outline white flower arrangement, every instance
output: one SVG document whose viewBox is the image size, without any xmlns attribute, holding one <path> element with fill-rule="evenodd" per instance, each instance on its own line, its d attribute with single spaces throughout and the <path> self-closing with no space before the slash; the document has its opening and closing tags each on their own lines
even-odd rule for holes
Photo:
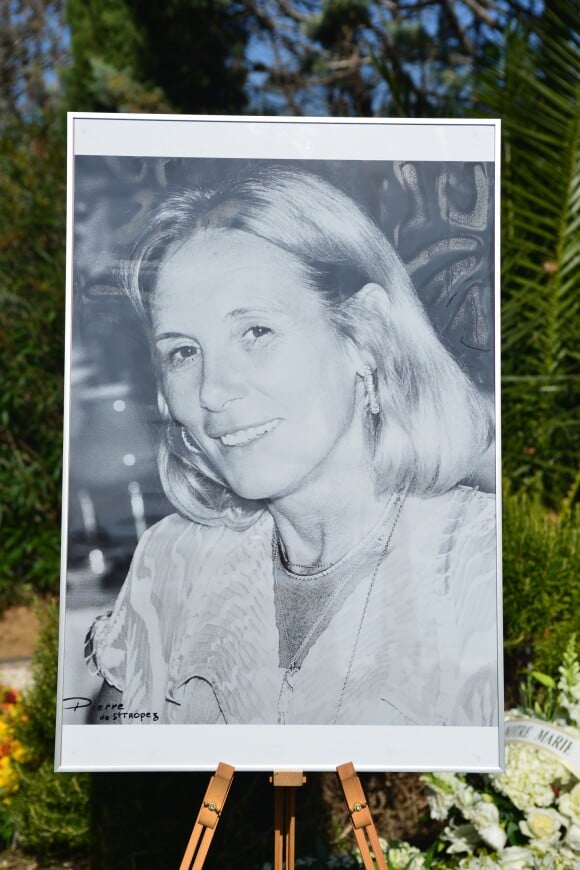
<svg viewBox="0 0 580 870">
<path fill-rule="evenodd" d="M 552 749 L 529 743 L 510 742 L 506 747 L 506 767 L 503 773 L 473 776 L 450 773 L 427 774 L 422 777 L 429 787 L 428 800 L 431 818 L 447 824 L 427 851 L 423 852 L 406 842 L 379 839 L 389 870 L 441 870 L 445 868 L 470 870 L 580 870 L 580 781 Z M 544 674 L 532 672 L 531 677 L 544 688 L 543 699 L 533 698 L 528 681 L 525 707 L 505 713 L 506 724 L 518 719 L 518 725 L 533 722 L 546 734 L 553 732 L 561 743 L 580 740 L 580 666 L 573 636 L 565 652 L 557 681 Z M 322 862 L 313 858 L 298 860 L 295 867 L 331 870 L 356 870 L 364 865 L 359 850 L 333 855 Z"/>
<path fill-rule="evenodd" d="M 580 781 L 550 748 L 524 743 L 509 743 L 506 748 L 506 767 L 504 773 L 476 776 L 465 776 L 452 773 L 427 774 L 422 778 L 429 786 L 428 800 L 431 818 L 448 822 L 432 847 L 425 854 L 405 843 L 385 844 L 385 854 L 390 870 L 454 867 L 460 870 L 487 870 L 492 867 L 507 870 L 580 870 Z M 580 739 L 580 670 L 575 641 L 573 637 L 565 652 L 557 681 L 546 675 L 532 672 L 534 680 L 545 688 L 543 701 L 532 700 L 529 688 L 526 708 L 507 712 L 505 721 L 520 720 L 525 716 L 575 740 Z"/>
<path fill-rule="evenodd" d="M 530 806 L 543 807 L 550 806 L 554 801 L 555 794 L 554 789 L 566 786 L 574 777 L 559 760 L 545 751 L 525 744 L 506 745 L 506 765 L 504 773 L 490 775 L 490 780 L 495 790 L 507 796 L 518 809 L 525 812 Z M 513 718 L 506 714 L 506 720 Z"/>
</svg>

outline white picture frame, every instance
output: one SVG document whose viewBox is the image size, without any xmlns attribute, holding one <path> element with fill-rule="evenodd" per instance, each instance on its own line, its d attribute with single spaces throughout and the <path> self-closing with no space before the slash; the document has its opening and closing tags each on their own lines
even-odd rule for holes
<svg viewBox="0 0 580 870">
<path fill-rule="evenodd" d="M 358 771 L 499 771 L 503 762 L 503 676 L 502 669 L 499 345 L 499 232 L 500 122 L 495 120 L 428 120 L 69 114 L 67 257 L 67 331 L 60 638 L 55 769 L 112 771 L 213 770 L 223 760 L 242 770 L 330 770 L 350 759 Z M 409 724 L 351 722 L 262 722 L 257 706 L 250 720 L 211 724 L 167 721 L 155 708 L 133 709 L 144 715 L 127 720 L 127 709 L 108 708 L 96 698 L 103 677 L 91 674 L 83 659 L 84 637 L 95 617 L 113 608 L 133 551 L 144 530 L 175 510 L 164 496 L 156 469 L 155 452 L 161 426 L 155 402 L 155 378 L 145 334 L 121 287 L 136 237 L 168 187 L 211 186 L 254 169 L 280 166 L 315 175 L 345 194 L 373 220 L 403 262 L 434 331 L 446 350 L 494 407 L 494 446 L 469 485 L 493 496 L 494 547 L 486 567 L 493 580 L 486 617 L 470 612 L 469 595 L 461 605 L 485 637 L 473 655 L 477 658 L 485 644 L 492 673 L 484 706 L 495 712 L 465 724 L 406 714 Z M 351 659 L 363 630 L 370 590 L 361 616 L 352 612 L 357 631 Z M 124 727 L 112 727 L 112 719 L 124 719 Z M 440 647 L 449 636 L 441 629 Z M 340 608 L 354 607 L 349 597 Z M 412 547 L 421 550 L 421 534 Z"/>
</svg>

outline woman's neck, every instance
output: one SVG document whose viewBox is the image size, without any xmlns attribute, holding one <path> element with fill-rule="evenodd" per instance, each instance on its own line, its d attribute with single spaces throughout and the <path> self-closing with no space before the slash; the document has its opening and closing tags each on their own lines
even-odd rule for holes
<svg viewBox="0 0 580 870">
<path fill-rule="evenodd" d="M 348 552 L 376 525 L 385 509 L 385 498 L 377 495 L 372 466 L 361 454 L 353 450 L 346 450 L 346 456 L 336 456 L 331 468 L 326 467 L 306 481 L 297 491 L 270 502 L 268 508 L 273 518 L 289 566 L 327 566 L 335 562 Z"/>
</svg>

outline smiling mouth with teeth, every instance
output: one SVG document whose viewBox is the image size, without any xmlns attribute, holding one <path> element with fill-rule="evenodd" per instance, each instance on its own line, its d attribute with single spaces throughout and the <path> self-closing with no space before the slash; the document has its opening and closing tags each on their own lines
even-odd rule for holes
<svg viewBox="0 0 580 870">
<path fill-rule="evenodd" d="M 261 437 L 267 434 L 277 427 L 280 421 L 278 418 L 259 425 L 245 429 L 241 429 L 224 435 L 219 437 L 219 441 L 224 445 L 230 447 L 244 445 Z"/>
</svg>

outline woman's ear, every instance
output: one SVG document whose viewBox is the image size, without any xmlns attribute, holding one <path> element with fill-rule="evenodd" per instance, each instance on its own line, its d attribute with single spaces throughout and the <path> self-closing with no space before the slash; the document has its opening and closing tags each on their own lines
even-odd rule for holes
<svg viewBox="0 0 580 870">
<path fill-rule="evenodd" d="M 386 291 L 380 284 L 369 282 L 353 295 L 349 301 L 353 309 L 351 318 L 371 322 L 380 321 L 386 325 L 389 319 L 390 311 L 390 301 Z M 357 373 L 362 377 L 369 366 L 373 371 L 376 367 L 376 361 L 370 358 L 367 351 L 356 347 L 353 341 L 350 352 L 354 353 Z"/>
<path fill-rule="evenodd" d="M 390 300 L 384 287 L 378 283 L 370 282 L 362 287 L 353 297 L 359 305 L 371 315 L 376 316 L 380 316 L 384 321 L 388 320 L 390 312 Z"/>
</svg>

